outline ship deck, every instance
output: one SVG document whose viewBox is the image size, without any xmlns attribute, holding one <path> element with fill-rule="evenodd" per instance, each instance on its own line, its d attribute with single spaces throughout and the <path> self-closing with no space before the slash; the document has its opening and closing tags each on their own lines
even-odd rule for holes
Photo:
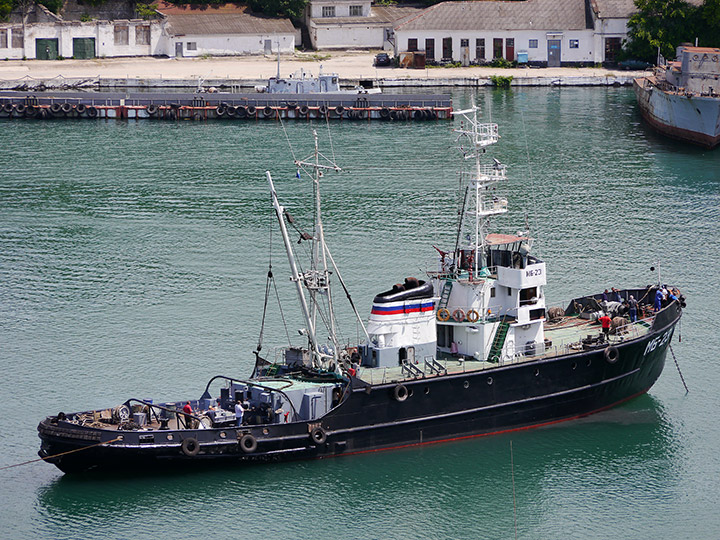
<svg viewBox="0 0 720 540">
<path fill-rule="evenodd" d="M 439 359 L 420 361 L 411 367 L 405 366 L 378 368 L 361 367 L 358 371 L 357 377 L 373 385 L 419 379 L 448 374 L 455 374 L 492 369 L 506 365 L 575 354 L 584 350 L 583 339 L 595 339 L 603 333 L 598 322 L 575 315 L 561 317 L 557 321 L 545 323 L 545 333 L 546 345 L 544 350 L 518 352 L 510 359 L 502 359 L 498 362 L 489 362 L 459 355 L 444 354 Z M 647 334 L 651 328 L 654 316 L 650 315 L 636 322 L 620 327 L 610 334 L 608 342 L 612 345 L 639 338 Z"/>
</svg>

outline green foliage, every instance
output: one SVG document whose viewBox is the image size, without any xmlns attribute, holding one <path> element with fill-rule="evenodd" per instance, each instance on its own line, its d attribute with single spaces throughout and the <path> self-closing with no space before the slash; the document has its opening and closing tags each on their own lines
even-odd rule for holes
<svg viewBox="0 0 720 540">
<path fill-rule="evenodd" d="M 700 46 L 720 46 L 720 0 L 705 0 L 701 6 L 694 6 L 683 0 L 634 0 L 638 11 L 632 15 L 628 23 L 629 31 L 623 54 L 624 58 L 634 58 L 652 62 L 656 60 L 658 49 L 665 58 L 675 58 L 675 48 L 683 42 L 694 43 L 697 37 Z"/>
<path fill-rule="evenodd" d="M 0 21 L 7 21 L 10 13 L 13 7 L 13 3 L 12 0 L 0 0 Z"/>
<path fill-rule="evenodd" d="M 517 61 L 509 61 L 503 58 L 494 58 L 490 64 L 492 67 L 499 68 L 512 68 L 517 66 Z"/>
<path fill-rule="evenodd" d="M 85 13 L 83 13 L 80 18 L 80 21 L 83 22 L 88 22 L 92 20 L 92 18 L 89 14 Z"/>
<path fill-rule="evenodd" d="M 513 79 L 513 76 L 509 76 L 491 75 L 490 79 L 494 86 L 500 88 L 510 88 L 511 83 Z"/>
<path fill-rule="evenodd" d="M 301 19 L 304 13 L 308 0 L 249 0 L 247 3 L 251 10 L 257 13 L 262 13 L 269 16 L 274 16 L 287 17 L 295 19 Z M 191 0 L 168 0 L 175 5 L 193 5 L 197 6 L 220 5 L 227 3 L 229 0 L 207 0 L 203 1 Z"/>
<path fill-rule="evenodd" d="M 45 6 L 49 10 L 55 14 L 59 13 L 59 12 L 63 5 L 63 0 L 37 0 L 37 3 Z"/>
<path fill-rule="evenodd" d="M 158 15 L 156 11 L 150 4 L 140 3 L 136 3 L 135 8 L 138 17 L 145 20 L 149 20 L 154 18 Z"/>
</svg>

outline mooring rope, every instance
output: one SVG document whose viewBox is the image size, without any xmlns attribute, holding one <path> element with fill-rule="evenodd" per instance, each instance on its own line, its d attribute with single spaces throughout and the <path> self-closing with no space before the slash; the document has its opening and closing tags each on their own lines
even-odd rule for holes
<svg viewBox="0 0 720 540">
<path fill-rule="evenodd" d="M 682 382 L 686 390 L 686 394 L 690 392 L 687 386 L 681 371 L 675 355 L 671 345 L 669 345 L 669 349 L 673 358 L 675 364 L 678 372 L 680 376 Z"/>
<path fill-rule="evenodd" d="M 4 470 L 40 461 L 44 461 L 80 451 L 115 442 L 122 439 L 122 437 L 117 437 L 117 438 L 107 441 L 76 449 L 71 450 L 50 456 L 42 457 L 24 462 L 6 466 L 0 468 L 0 470 Z"/>
</svg>

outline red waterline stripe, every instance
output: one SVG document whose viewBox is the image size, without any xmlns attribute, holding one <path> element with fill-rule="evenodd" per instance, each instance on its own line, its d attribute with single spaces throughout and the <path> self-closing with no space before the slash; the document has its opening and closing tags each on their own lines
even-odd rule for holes
<svg viewBox="0 0 720 540">
<path fill-rule="evenodd" d="M 624 399 L 593 411 L 566 418 L 532 425 L 486 433 L 476 434 L 424 442 L 412 443 L 402 445 L 338 454 L 334 454 L 330 456 L 323 456 L 322 459 L 330 457 L 338 457 L 395 450 L 419 446 L 449 442 L 495 435 L 527 430 L 551 425 L 563 422 L 574 420 L 595 414 L 614 407 L 631 400 L 647 392 L 651 388 L 649 387 L 644 390 Z"/>
</svg>

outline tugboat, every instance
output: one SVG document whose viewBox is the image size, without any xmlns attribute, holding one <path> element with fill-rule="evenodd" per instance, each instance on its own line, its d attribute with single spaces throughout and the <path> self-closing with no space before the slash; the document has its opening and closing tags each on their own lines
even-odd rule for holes
<svg viewBox="0 0 720 540">
<path fill-rule="evenodd" d="M 588 415 L 617 405 L 648 391 L 662 372 L 668 349 L 685 302 L 676 288 L 657 285 L 587 295 L 554 307 L 545 307 L 546 264 L 530 253 L 530 234 L 488 234 L 490 219 L 508 211 L 508 199 L 491 195 L 506 178 L 506 167 L 497 160 L 484 164 L 485 149 L 498 141 L 498 124 L 479 123 L 475 107 L 458 113 L 465 119 L 457 133 L 471 170 L 462 174 L 463 202 L 454 246 L 439 252 L 438 264 L 422 279 L 408 278 L 375 296 L 367 325 L 360 324 L 366 338 L 355 346 L 339 342 L 330 286 L 334 277 L 351 298 L 325 242 L 320 201 L 320 178 L 340 168 L 319 152 L 316 138 L 314 155 L 295 164 L 311 173 L 315 201 L 313 233 L 298 231 L 301 242 L 311 242 L 311 263 L 301 272 L 287 225 L 297 226 L 280 202 L 270 172 L 267 178 L 305 325 L 306 346 L 285 348 L 277 358 L 262 356 L 259 343 L 253 373 L 246 379 L 216 375 L 198 397 L 163 403 L 134 399 L 102 409 L 49 416 L 39 423 L 40 456 L 66 473 L 95 469 L 188 467 L 204 463 L 226 464 L 324 458 L 460 439 L 535 427 Z M 322 321 L 328 333 L 316 331 Z"/>
</svg>

